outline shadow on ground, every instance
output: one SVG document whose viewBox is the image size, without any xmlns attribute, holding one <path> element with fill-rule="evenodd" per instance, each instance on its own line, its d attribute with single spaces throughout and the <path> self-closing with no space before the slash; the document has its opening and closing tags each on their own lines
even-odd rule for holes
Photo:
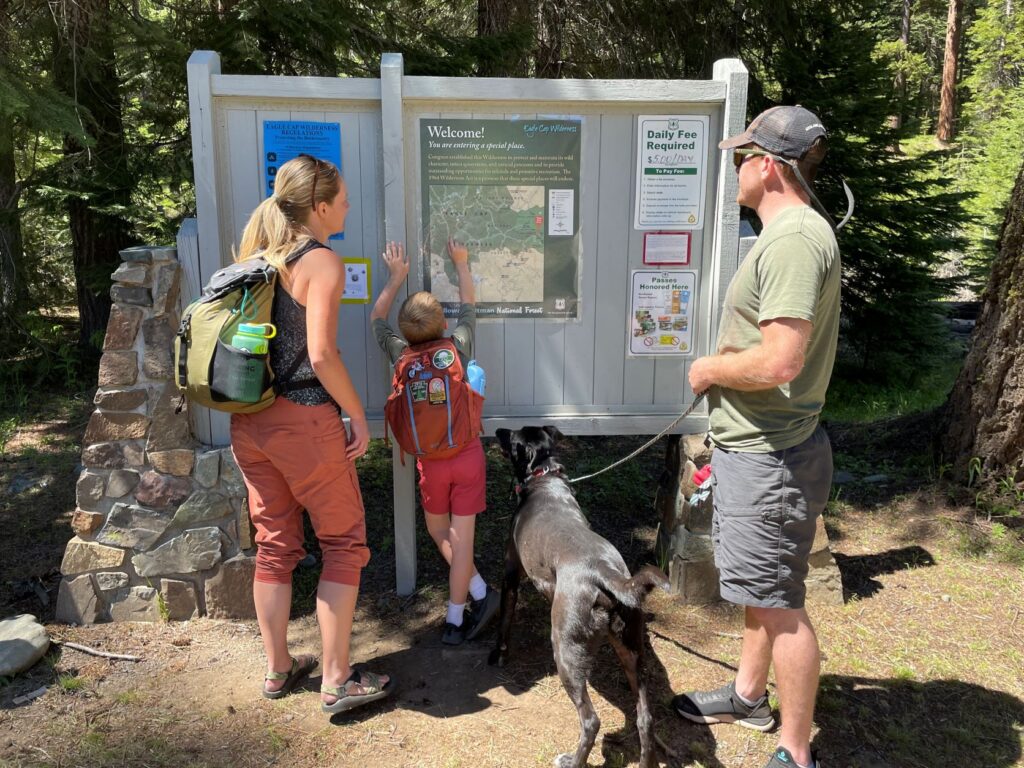
<svg viewBox="0 0 1024 768">
<path fill-rule="evenodd" d="M 815 720 L 821 729 L 814 743 L 826 764 L 865 768 L 900 766 L 920 767 L 970 765 L 1004 768 L 1017 765 L 1022 755 L 1021 730 L 1024 726 L 1024 701 L 1006 693 L 955 680 L 940 680 L 921 683 L 907 680 L 824 675 L 821 680 Z"/>
<path fill-rule="evenodd" d="M 875 554 L 848 556 L 837 552 L 833 554 L 841 574 L 844 591 L 844 597 L 847 601 L 854 596 L 865 598 L 872 596 L 885 587 L 875 578 L 881 575 L 922 567 L 930 567 L 936 564 L 930 552 L 917 545 L 913 545 Z"/>
<path fill-rule="evenodd" d="M 407 647 L 368 660 L 366 667 L 395 676 L 398 685 L 395 695 L 386 702 L 334 716 L 330 722 L 339 728 L 376 718 L 382 711 L 411 710 L 433 718 L 450 718 L 476 713 L 492 708 L 514 719 L 514 710 L 531 705 L 515 700 L 538 685 L 545 685 L 545 697 L 576 721 L 574 708 L 558 680 L 550 643 L 550 603 L 530 586 L 521 589 L 511 641 L 511 657 L 503 668 L 488 665 L 487 658 L 496 640 L 496 628 L 490 628 L 481 639 L 453 648 L 440 644 L 440 627 L 432 623 L 410 634 Z M 625 726 L 615 729 L 603 724 L 590 763 L 600 754 L 609 768 L 639 762 L 639 740 L 636 728 L 636 703 L 619 661 L 608 643 L 599 648 L 589 688 L 624 714 Z M 665 667 L 648 644 L 646 663 L 650 704 L 659 736 L 668 744 L 666 735 L 678 731 L 678 721 L 668 705 L 673 693 Z M 701 734 L 670 746 L 674 754 L 665 765 L 690 764 L 699 758 L 704 768 L 724 768 L 714 756 L 714 742 L 709 734 Z M 563 753 L 575 749 L 578 729 L 567 729 L 556 749 Z M 319 676 L 306 681 L 304 688 L 316 692 L 320 684 Z M 501 688 L 513 698 L 496 700 L 494 690 Z M 429 657 L 439 663 L 424 664 Z M 657 753 L 664 759 L 661 747 Z"/>
</svg>

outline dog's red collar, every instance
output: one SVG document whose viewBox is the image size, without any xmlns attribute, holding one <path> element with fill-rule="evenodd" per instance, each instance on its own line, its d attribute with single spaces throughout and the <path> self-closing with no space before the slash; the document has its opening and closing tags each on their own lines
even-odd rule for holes
<svg viewBox="0 0 1024 768">
<path fill-rule="evenodd" d="M 518 496 L 526 486 L 532 479 L 552 473 L 560 473 L 562 469 L 555 467 L 551 467 L 549 466 L 536 469 L 520 483 L 515 485 L 515 492 Z"/>
</svg>

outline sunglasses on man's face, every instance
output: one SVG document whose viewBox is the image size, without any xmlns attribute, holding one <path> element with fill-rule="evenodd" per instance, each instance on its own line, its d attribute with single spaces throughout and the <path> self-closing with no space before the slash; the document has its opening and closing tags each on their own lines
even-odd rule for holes
<svg viewBox="0 0 1024 768">
<path fill-rule="evenodd" d="M 741 148 L 733 150 L 733 161 L 735 169 L 738 171 L 744 162 L 751 157 L 760 156 L 764 156 L 775 157 L 767 152 L 762 150 Z"/>
<path fill-rule="evenodd" d="M 307 158 L 313 161 L 314 165 L 314 174 L 311 193 L 311 208 L 316 211 L 316 200 L 315 196 L 318 179 L 320 164 L 320 160 L 311 155 L 304 153 L 302 153 L 297 156 L 300 157 Z"/>
</svg>

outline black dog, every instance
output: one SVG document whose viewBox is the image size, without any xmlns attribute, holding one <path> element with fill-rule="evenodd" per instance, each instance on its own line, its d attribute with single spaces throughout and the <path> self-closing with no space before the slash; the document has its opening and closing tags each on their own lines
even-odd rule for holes
<svg viewBox="0 0 1024 768">
<path fill-rule="evenodd" d="M 488 661 L 502 665 L 508 656 L 509 638 L 520 580 L 525 574 L 551 602 L 552 647 L 559 677 L 579 715 L 581 731 L 577 750 L 555 758 L 557 768 L 583 768 L 594 744 L 600 723 L 588 693 L 587 684 L 598 647 L 606 637 L 617 653 L 637 701 L 637 723 L 641 749 L 640 768 L 655 767 L 653 722 L 648 705 L 643 661 L 646 632 L 642 601 L 654 586 L 669 587 L 665 575 L 649 565 L 632 578 L 619 552 L 606 540 L 592 531 L 551 451 L 562 434 L 554 427 L 527 427 L 515 432 L 499 428 L 496 434 L 504 451 L 512 463 L 517 483 L 518 503 L 506 552 L 498 642 Z"/>
</svg>

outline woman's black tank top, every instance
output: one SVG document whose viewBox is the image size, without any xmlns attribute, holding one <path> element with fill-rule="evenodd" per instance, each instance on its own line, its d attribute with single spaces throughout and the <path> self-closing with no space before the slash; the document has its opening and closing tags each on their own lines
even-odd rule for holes
<svg viewBox="0 0 1024 768">
<path fill-rule="evenodd" d="M 294 403 L 313 406 L 334 401 L 325 389 L 319 385 L 288 390 L 287 384 L 306 382 L 316 379 L 308 354 L 308 341 L 306 325 L 306 308 L 300 304 L 285 290 L 282 281 L 277 281 L 271 319 L 277 329 L 277 333 L 270 343 L 270 363 L 278 378 L 278 383 L 285 388 L 281 395 Z M 314 249 L 329 247 L 311 238 L 293 252 L 288 258 L 288 264 L 293 265 L 306 253 Z M 289 376 L 288 370 L 301 355 L 302 361 Z"/>
</svg>

